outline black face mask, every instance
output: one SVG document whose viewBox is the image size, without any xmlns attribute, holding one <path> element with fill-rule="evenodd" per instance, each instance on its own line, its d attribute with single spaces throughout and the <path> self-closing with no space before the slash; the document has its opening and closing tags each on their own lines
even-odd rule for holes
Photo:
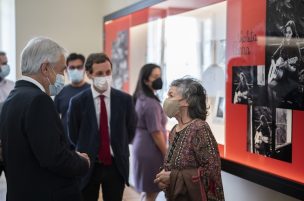
<svg viewBox="0 0 304 201">
<path fill-rule="evenodd" d="M 160 76 L 159 78 L 158 78 L 152 82 L 152 87 L 155 91 L 156 90 L 162 89 L 163 83 L 162 79 L 161 78 Z"/>
</svg>

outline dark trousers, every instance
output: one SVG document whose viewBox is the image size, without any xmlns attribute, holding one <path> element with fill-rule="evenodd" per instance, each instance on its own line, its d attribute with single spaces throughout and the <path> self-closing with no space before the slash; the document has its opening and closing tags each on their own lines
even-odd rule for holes
<svg viewBox="0 0 304 201">
<path fill-rule="evenodd" d="M 99 163 L 95 163 L 95 166 L 90 180 L 88 184 L 83 190 L 82 192 L 83 196 L 83 201 L 98 201 L 100 185 L 102 189 L 103 200 L 106 201 L 122 201 L 123 193 L 125 186 L 125 182 L 114 163 L 113 164 L 109 166 L 105 166 Z"/>
</svg>

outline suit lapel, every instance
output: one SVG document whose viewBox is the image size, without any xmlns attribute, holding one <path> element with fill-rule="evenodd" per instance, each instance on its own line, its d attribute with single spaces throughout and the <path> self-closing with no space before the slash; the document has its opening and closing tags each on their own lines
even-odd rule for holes
<svg viewBox="0 0 304 201">
<path fill-rule="evenodd" d="M 111 97 L 110 103 L 111 103 L 110 107 L 111 109 L 110 113 L 111 112 L 110 126 L 111 128 L 111 137 L 114 132 L 112 132 L 113 131 L 115 130 L 115 122 L 117 123 L 116 121 L 117 117 L 118 113 L 117 115 L 116 109 L 119 104 L 119 98 L 117 98 L 117 94 L 115 90 L 116 89 L 111 88 L 110 99 Z"/>
<path fill-rule="evenodd" d="M 96 133 L 100 132 L 98 131 L 98 127 L 96 115 L 95 104 L 93 98 L 93 97 L 92 93 L 91 88 L 87 94 L 87 105 L 86 103 L 85 107 L 88 107 L 87 115 L 87 119 L 90 125 L 91 124 L 93 128 L 94 129 L 96 130 Z"/>
</svg>

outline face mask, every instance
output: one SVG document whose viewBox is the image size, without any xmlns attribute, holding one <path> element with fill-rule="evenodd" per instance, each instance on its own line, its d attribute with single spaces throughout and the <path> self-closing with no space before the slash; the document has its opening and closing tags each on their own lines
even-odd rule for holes
<svg viewBox="0 0 304 201">
<path fill-rule="evenodd" d="M 111 85 L 112 80 L 112 76 L 107 76 L 103 77 L 94 77 L 93 79 L 93 83 L 96 88 L 102 91 L 104 91 L 108 90 L 108 89 Z"/>
<path fill-rule="evenodd" d="M 0 77 L 3 78 L 4 78 L 9 75 L 10 71 L 10 66 L 6 64 L 5 65 L 1 65 Z"/>
<path fill-rule="evenodd" d="M 163 83 L 161 78 L 160 77 L 156 79 L 152 82 L 152 87 L 155 91 L 156 90 L 162 89 Z"/>
<path fill-rule="evenodd" d="M 70 79 L 72 83 L 78 83 L 82 81 L 84 77 L 84 70 L 80 70 L 76 69 L 72 70 L 68 69 L 68 71 L 69 79 Z"/>
<path fill-rule="evenodd" d="M 163 105 L 163 109 L 166 115 L 170 118 L 174 117 L 179 111 L 180 105 L 180 100 L 172 100 L 168 98 L 166 98 Z"/>
<path fill-rule="evenodd" d="M 52 69 L 53 71 L 56 75 L 56 79 L 54 84 L 50 84 L 52 83 L 50 81 L 48 77 L 49 84 L 50 82 L 49 89 L 50 96 L 54 96 L 58 94 L 59 94 L 59 93 L 62 89 L 64 86 L 65 82 L 65 78 L 64 76 L 60 74 L 56 74 L 53 68 Z"/>
</svg>

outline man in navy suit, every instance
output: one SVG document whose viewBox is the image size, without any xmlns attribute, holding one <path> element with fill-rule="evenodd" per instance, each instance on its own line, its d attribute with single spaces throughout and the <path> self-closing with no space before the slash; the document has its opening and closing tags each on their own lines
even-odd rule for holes
<svg viewBox="0 0 304 201">
<path fill-rule="evenodd" d="M 106 54 L 102 53 L 95 53 L 88 56 L 85 66 L 88 78 L 92 80 L 91 88 L 84 91 L 72 98 L 70 104 L 68 112 L 68 131 L 70 139 L 77 151 L 88 153 L 91 160 L 91 165 L 89 173 L 82 179 L 83 195 L 84 201 L 98 201 L 100 185 L 102 186 L 103 201 L 121 201 L 125 185 L 128 185 L 129 169 L 129 150 L 128 145 L 134 137 L 136 124 L 136 115 L 131 96 L 118 90 L 111 88 L 112 74 L 112 63 Z"/>
<path fill-rule="evenodd" d="M 82 198 L 79 186 L 78 177 L 86 174 L 89 169 L 90 161 L 87 154 L 71 151 L 66 141 L 62 124 L 53 102 L 50 96 L 56 95 L 61 89 L 64 84 L 64 78 L 63 73 L 65 69 L 65 50 L 55 42 L 50 39 L 42 37 L 38 37 L 31 40 L 24 49 L 21 56 L 21 62 L 22 78 L 16 82 L 15 88 L 11 91 L 8 97 L 4 103 L 0 119 L 0 131 L 3 148 L 4 169 L 7 181 L 7 201 L 17 201 L 15 200 L 30 201 L 40 200 L 47 201 L 81 201 Z"/>
</svg>

